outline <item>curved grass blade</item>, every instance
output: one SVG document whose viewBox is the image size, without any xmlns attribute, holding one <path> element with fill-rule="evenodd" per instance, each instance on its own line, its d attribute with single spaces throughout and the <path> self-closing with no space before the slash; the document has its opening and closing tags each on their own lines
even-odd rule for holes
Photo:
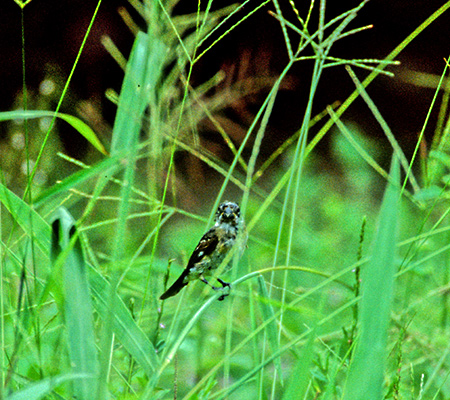
<svg viewBox="0 0 450 400">
<path fill-rule="evenodd" d="M 173 360 L 179 348 L 184 341 L 191 330 L 203 314 L 221 295 L 221 293 L 217 293 L 212 296 L 200 307 L 186 324 L 181 332 L 177 335 L 175 339 L 168 341 L 165 351 L 162 357 L 162 361 L 159 366 L 159 368 L 152 377 L 148 384 L 142 397 L 142 400 L 153 399 L 154 391 L 164 370 Z"/>
<path fill-rule="evenodd" d="M 24 119 L 30 119 L 48 117 L 57 117 L 67 122 L 84 137 L 90 143 L 100 152 L 105 155 L 108 154 L 105 148 L 93 130 L 88 125 L 78 118 L 68 114 L 60 113 L 56 113 L 52 111 L 40 110 L 15 110 L 17 111 L 0 112 L 0 121 Z"/>
</svg>

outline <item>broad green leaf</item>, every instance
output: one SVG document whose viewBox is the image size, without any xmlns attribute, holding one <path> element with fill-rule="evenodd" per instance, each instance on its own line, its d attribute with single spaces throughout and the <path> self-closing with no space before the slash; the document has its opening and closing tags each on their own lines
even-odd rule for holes
<svg viewBox="0 0 450 400">
<path fill-rule="evenodd" d="M 167 50 L 162 41 L 143 32 L 139 32 L 136 38 L 128 61 L 125 75 L 120 94 L 117 112 L 112 135 L 111 154 L 114 155 L 126 149 L 134 149 L 138 141 L 141 129 L 142 117 L 151 100 L 156 94 L 156 85 L 158 84 L 164 65 L 164 60 Z M 155 138 L 160 132 L 154 132 Z"/>
<path fill-rule="evenodd" d="M 52 264 L 59 262 L 63 264 L 64 299 L 64 313 L 69 351 L 70 363 L 73 373 L 87 375 L 82 379 L 78 379 L 73 382 L 74 394 L 77 399 L 84 400 L 91 399 L 96 390 L 96 380 L 98 372 L 98 364 L 93 321 L 93 312 L 85 262 L 80 239 L 76 232 L 75 222 L 66 209 L 61 207 L 56 213 L 56 217 L 52 225 Z"/>
<path fill-rule="evenodd" d="M 400 176 L 399 161 L 395 155 L 391 163 L 390 180 L 383 200 L 378 223 L 378 227 L 372 250 L 372 256 L 367 266 L 362 270 L 361 277 L 362 281 L 361 286 L 362 297 L 360 303 L 360 332 L 357 339 L 356 346 L 349 372 L 344 394 L 344 400 L 380 400 L 382 396 L 382 386 L 384 379 L 387 337 L 394 291 L 396 244 L 397 223 L 399 211 L 400 192 L 399 187 Z"/>
</svg>

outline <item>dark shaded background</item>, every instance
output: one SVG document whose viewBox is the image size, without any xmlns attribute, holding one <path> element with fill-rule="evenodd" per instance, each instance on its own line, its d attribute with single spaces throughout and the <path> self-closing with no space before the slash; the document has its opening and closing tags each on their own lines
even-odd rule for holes
<svg viewBox="0 0 450 400">
<path fill-rule="evenodd" d="M 397 74 L 396 78 L 380 77 L 370 86 L 369 93 L 406 151 L 410 155 L 435 91 L 404 82 L 399 78 L 403 70 L 412 70 L 440 75 L 444 67 L 444 60 L 449 54 L 449 16 L 448 11 L 429 27 L 399 55 L 401 66 L 389 68 Z M 49 63 L 58 64 L 64 75 L 68 76 L 97 1 L 73 0 L 69 1 L 51 0 L 42 1 L 34 0 L 25 7 L 26 80 L 30 88 L 37 87 L 45 74 L 44 66 Z M 276 76 L 286 63 L 286 51 L 278 22 L 268 14 L 267 7 L 249 19 L 232 34 L 226 37 L 197 67 L 194 74 L 194 82 L 200 83 L 221 69 L 226 71 L 231 82 L 257 74 Z M 350 27 L 373 24 L 374 28 L 337 42 L 330 55 L 348 58 L 383 58 L 422 22 L 442 5 L 445 1 L 427 0 L 408 1 L 394 0 L 373 0 L 364 7 Z M 133 14 L 133 8 L 124 0 L 108 0 L 103 3 L 70 87 L 78 99 L 95 99 L 101 106 L 103 116 L 109 123 L 113 123 L 115 107 L 105 100 L 104 91 L 111 87 L 119 92 L 123 73 L 99 42 L 103 34 L 108 34 L 127 57 L 134 38 L 117 13 L 117 8 L 123 6 Z M 22 86 L 21 35 L 21 15 L 19 7 L 12 1 L 3 1 L 0 19 L 0 51 L 3 56 L 0 65 L 1 85 L 0 110 L 9 110 Z M 266 139 L 264 151 L 268 153 L 300 126 L 309 87 L 311 63 L 300 63 L 292 70 L 290 82 L 280 95 L 271 121 L 273 137 Z M 344 100 L 355 89 L 343 66 L 326 70 L 318 90 L 314 112 L 319 112 L 336 100 Z M 362 101 L 358 100 L 345 115 L 346 119 L 357 121 L 372 136 L 381 137 L 382 133 Z M 327 20 L 356 5 L 354 1 L 341 2 L 329 1 L 327 5 Z M 251 113 L 259 107 L 262 94 L 252 98 L 244 105 Z M 195 3 L 181 2 L 176 13 L 192 12 L 197 7 Z M 244 125 L 249 122 L 238 120 L 243 116 L 231 110 L 230 115 Z M 427 134 L 431 136 L 436 116 L 434 112 Z M 357 74 L 362 80 L 368 73 L 358 69 Z M 216 1 L 216 8 L 230 2 Z M 71 151 L 78 146 L 68 142 Z M 5 130 L 0 127 L 1 136 L 5 136 Z"/>
</svg>

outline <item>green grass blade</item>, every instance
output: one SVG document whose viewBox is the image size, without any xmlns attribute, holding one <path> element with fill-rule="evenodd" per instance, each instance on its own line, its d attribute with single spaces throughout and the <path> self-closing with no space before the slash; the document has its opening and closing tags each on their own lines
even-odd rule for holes
<svg viewBox="0 0 450 400">
<path fill-rule="evenodd" d="M 0 201 L 10 213 L 13 218 L 29 237 L 34 237 L 40 249 L 47 252 L 50 247 L 50 229 L 47 223 L 39 214 L 34 211 L 32 207 L 17 196 L 6 187 L 0 183 Z"/>
<path fill-rule="evenodd" d="M 370 85 L 373 80 L 390 64 L 387 63 L 393 60 L 416 38 L 431 24 L 450 8 L 450 1 L 449 0 L 431 15 L 409 35 L 384 59 L 382 63 L 367 76 L 362 83 L 363 87 L 365 88 Z M 333 126 L 334 122 L 331 118 L 320 130 L 309 143 L 306 150 L 306 156 L 316 147 L 318 143 L 330 129 Z M 336 112 L 337 117 L 340 118 L 342 115 L 356 99 L 359 95 L 358 90 L 355 90 L 342 104 Z"/>
<path fill-rule="evenodd" d="M 287 388 L 283 395 L 282 400 L 299 399 L 306 398 L 305 394 L 307 390 L 310 379 L 310 367 L 311 367 L 314 355 L 314 349 L 315 331 L 313 330 L 310 334 L 308 340 L 302 350 L 302 354 L 293 370 L 287 386 Z"/>
<path fill-rule="evenodd" d="M 98 365 L 93 322 L 93 312 L 85 262 L 80 240 L 76 231 L 74 220 L 66 209 L 60 208 L 52 225 L 52 263 L 63 262 L 64 300 L 64 313 L 67 332 L 70 362 L 74 374 L 86 374 L 85 378 L 74 380 L 73 386 L 76 398 L 82 400 L 91 399 L 96 387 L 95 380 L 98 370 Z"/>
<path fill-rule="evenodd" d="M 75 374 L 66 374 L 48 378 L 30 384 L 23 389 L 12 394 L 6 397 L 6 400 L 38 400 L 42 399 L 49 394 L 53 390 L 60 385 L 65 382 L 85 377 L 83 375 Z"/>
<path fill-rule="evenodd" d="M 351 68 L 347 65 L 346 69 L 352 79 L 360 94 L 360 95 L 366 103 L 370 110 L 382 129 L 386 137 L 389 141 L 394 151 L 398 158 L 401 165 L 405 171 L 406 175 L 406 181 L 408 178 L 415 192 L 419 192 L 419 185 L 411 170 L 411 166 L 408 161 L 403 151 L 393 133 L 377 107 Z"/>
<path fill-rule="evenodd" d="M 72 126 L 77 131 L 102 154 L 107 155 L 107 151 L 93 130 L 88 125 L 78 118 L 68 114 L 52 112 L 53 111 L 39 110 L 15 110 L 17 111 L 0 112 L 0 121 L 30 119 L 48 117 L 57 117 L 63 120 Z"/>
<path fill-rule="evenodd" d="M 101 318 L 105 321 L 108 316 L 112 317 L 113 331 L 119 341 L 130 354 L 133 358 L 144 370 L 149 377 L 160 363 L 156 355 L 156 350 L 148 338 L 132 317 L 129 310 L 118 296 L 114 301 L 115 307 L 111 312 L 108 307 L 108 297 L 110 294 L 110 284 L 95 270 L 91 268 L 90 275 L 90 283 L 95 307 Z"/>
<path fill-rule="evenodd" d="M 207 309 L 220 297 L 221 293 L 217 293 L 208 299 L 195 313 L 185 325 L 182 331 L 175 338 L 168 341 L 167 345 L 163 354 L 163 359 L 160 366 L 146 387 L 144 396 L 141 398 L 148 399 L 153 398 L 153 393 L 158 381 L 164 370 L 174 359 L 177 352 L 189 333 Z"/>
<path fill-rule="evenodd" d="M 119 98 L 118 107 L 112 135 L 111 150 L 111 154 L 114 155 L 124 149 L 132 149 L 135 147 L 141 126 L 141 119 L 146 105 L 145 98 L 143 93 L 145 88 L 145 70 L 144 66 L 148 57 L 148 35 L 140 31 L 135 40 L 128 63 Z"/>
<path fill-rule="evenodd" d="M 34 199 L 33 203 L 36 208 L 46 203 L 56 196 L 61 195 L 67 196 L 68 190 L 72 189 L 81 184 L 86 183 L 87 180 L 97 178 L 101 174 L 104 176 L 113 176 L 114 173 L 122 167 L 118 162 L 117 158 L 105 158 L 105 159 L 88 168 L 86 168 L 74 173 L 41 193 Z"/>
<path fill-rule="evenodd" d="M 129 311 L 121 299 L 117 296 L 113 313 L 113 330 L 118 339 L 130 354 L 141 366 L 145 371 L 147 375 L 151 374 L 159 363 L 155 349 L 147 337 L 131 316 Z M 48 254 L 51 244 L 51 229 L 48 223 L 35 211 L 30 206 L 1 184 L 0 185 L 0 200 L 16 221 L 29 236 L 34 235 L 37 244 L 44 253 Z M 106 308 L 110 284 L 94 269 L 89 268 L 89 281 L 93 297 L 95 309 L 104 321 L 111 312 Z M 32 231 L 29 222 L 31 214 L 33 230 Z"/>
<path fill-rule="evenodd" d="M 126 149 L 134 149 L 140 134 L 142 118 L 145 110 L 149 104 L 149 97 L 155 96 L 156 90 L 164 64 L 163 61 L 167 52 L 165 46 L 158 38 L 152 37 L 140 31 L 136 38 L 128 61 L 125 75 L 120 94 L 117 112 L 112 135 L 111 154 L 113 155 Z M 154 132 L 155 138 L 160 132 Z"/>
<path fill-rule="evenodd" d="M 377 232 L 372 251 L 372 256 L 366 268 L 362 270 L 362 283 L 361 287 L 362 297 L 360 304 L 360 332 L 357 342 L 353 359 L 350 368 L 343 399 L 352 400 L 380 400 L 382 396 L 382 387 L 384 376 L 387 336 L 394 290 L 396 243 L 397 222 L 399 211 L 399 192 L 400 172 L 398 159 L 394 155 L 390 173 L 391 178 L 384 197 L 380 213 Z"/>
<path fill-rule="evenodd" d="M 261 274 L 258 278 L 259 289 L 261 293 L 262 299 L 259 303 L 260 305 L 261 311 L 265 321 L 271 321 L 266 327 L 267 336 L 268 338 L 272 353 L 275 353 L 279 351 L 279 344 L 277 328 L 276 317 L 272 305 L 268 302 L 270 302 L 270 298 L 264 279 Z M 283 384 L 283 377 L 280 357 L 275 360 L 275 364 L 278 373 L 280 377 L 281 384 Z"/>
<path fill-rule="evenodd" d="M 106 296 L 106 319 L 101 336 L 100 381 L 96 399 L 103 399 L 107 394 L 107 382 L 110 366 L 110 359 L 109 354 L 112 348 L 114 339 L 113 334 L 115 319 L 113 312 L 116 308 L 118 297 L 116 293 L 119 282 L 119 273 L 125 252 L 125 244 L 123 239 L 126 235 L 127 219 L 130 207 L 131 189 L 133 185 L 135 176 L 135 163 L 142 120 L 145 110 L 148 106 L 149 99 L 155 92 L 158 79 L 154 77 L 154 68 L 161 68 L 161 65 L 153 65 L 159 54 L 152 46 L 153 43 L 149 34 L 138 32 L 128 62 L 119 98 L 118 107 L 112 135 L 111 154 L 115 156 L 124 151 L 129 151 L 125 156 L 126 164 L 120 196 L 121 200 L 118 212 L 118 221 L 115 232 L 115 239 L 111 243 L 112 262 L 119 266 L 112 276 L 109 292 Z M 158 38 L 153 41 L 158 42 Z M 150 113 L 153 117 L 152 109 Z"/>
</svg>

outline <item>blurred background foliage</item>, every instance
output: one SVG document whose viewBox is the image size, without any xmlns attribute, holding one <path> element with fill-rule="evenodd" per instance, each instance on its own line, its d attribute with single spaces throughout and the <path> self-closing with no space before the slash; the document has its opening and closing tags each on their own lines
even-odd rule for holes
<svg viewBox="0 0 450 400">
<path fill-rule="evenodd" d="M 97 399 L 109 392 L 113 398 L 193 398 L 280 398 L 285 393 L 296 364 L 308 355 L 306 336 L 318 325 L 311 366 L 305 363 L 308 379 L 305 398 L 345 398 L 346 379 L 359 325 L 360 266 L 366 264 L 379 228 L 379 215 L 393 148 L 374 112 L 359 97 L 342 116 L 347 134 L 338 123 L 321 138 L 320 132 L 356 87 L 343 65 L 324 69 L 319 81 L 310 83 L 317 49 L 306 48 L 305 59 L 293 64 L 279 83 L 278 79 L 289 61 L 286 39 L 275 16 L 278 2 L 248 2 L 245 7 L 224 1 L 205 4 L 116 0 L 102 3 L 68 88 L 67 80 L 96 5 L 78 1 L 44 3 L 34 0 L 23 6 L 26 86 L 23 91 L 20 8 L 12 2 L 6 5 L 0 22 L 12 39 L 0 38 L 0 47 L 7 60 L 0 68 L 5 86 L 0 103 L 1 110 L 57 110 L 84 120 L 110 153 L 104 156 L 72 126 L 57 117 L 49 135 L 52 117 L 1 122 L 2 244 L 2 396 L 28 396 L 20 390 L 37 381 L 42 389 L 50 377 L 56 377 L 44 394 L 55 399 L 87 396 L 84 388 L 62 382 L 73 380 L 74 337 L 70 330 L 71 313 L 64 287 L 65 258 L 75 250 L 76 267 L 86 268 L 93 300 L 95 346 L 88 345 L 98 350 L 98 369 L 104 373 L 95 385 Z M 385 398 L 450 398 L 448 346 L 448 168 L 448 89 L 444 59 L 449 26 L 445 12 L 398 55 L 399 64 L 385 68 L 394 76 L 379 75 L 367 90 L 407 158 L 418 186 L 408 180 L 404 188 L 395 264 L 396 288 L 392 307 L 383 390 Z M 212 302 L 207 288 L 199 284 L 189 285 L 180 297 L 161 304 L 158 299 L 168 278 L 170 282 L 183 268 L 214 213 L 214 204 L 221 199 L 243 201 L 243 211 L 251 230 L 247 252 L 231 274 L 233 280 L 272 266 L 280 269 L 276 274 L 265 273 L 266 292 L 252 279 L 249 285 L 238 284 L 225 302 Z M 348 28 L 375 25 L 333 44 L 332 56 L 365 65 L 355 73 L 361 81 L 404 39 L 443 3 L 436 1 L 419 1 L 406 9 L 402 1 L 384 2 L 368 1 Z M 321 23 L 316 4 L 307 20 L 309 3 L 283 2 L 280 11 L 287 21 L 302 22 L 305 37 Z M 69 224 L 61 250 L 49 258 L 51 223 L 63 205 L 71 212 L 58 217 Z M 326 2 L 326 21 L 337 18 L 360 2 Z M 277 97 L 266 127 L 260 117 L 265 99 L 277 84 Z M 301 169 L 300 190 L 287 189 L 286 174 Z M 153 353 L 146 362 L 132 342 Z M 255 173 L 247 180 L 252 154 L 256 154 Z M 294 48 L 306 39 L 288 33 Z M 35 210 L 43 220 L 27 225 L 28 220 Z M 83 250 L 68 244 L 79 236 Z M 305 110 L 311 104 L 311 114 L 302 127 Z M 295 148 L 304 139 L 301 158 Z M 280 351 L 280 360 L 265 361 Z M 32 182 L 29 175 L 40 158 Z M 114 325 L 117 318 L 126 332 Z M 154 368 L 151 377 L 145 363 Z M 315 83 L 318 91 L 308 94 Z M 260 144 L 256 134 L 264 133 Z"/>
</svg>

